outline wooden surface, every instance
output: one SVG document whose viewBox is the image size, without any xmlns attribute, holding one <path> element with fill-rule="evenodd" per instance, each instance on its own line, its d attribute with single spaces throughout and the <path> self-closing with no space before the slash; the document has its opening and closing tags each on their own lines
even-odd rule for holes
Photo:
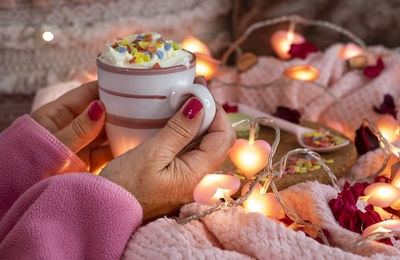
<svg viewBox="0 0 400 260">
<path fill-rule="evenodd" d="M 321 157 L 326 160 L 333 159 L 334 163 L 328 165 L 337 178 L 344 176 L 353 166 L 357 158 L 357 153 L 354 145 L 351 141 L 350 144 L 338 151 L 327 153 L 321 153 Z M 285 175 L 279 180 L 275 180 L 278 189 L 282 190 L 292 185 L 306 181 L 313 181 L 315 180 L 325 184 L 331 184 L 330 180 L 327 174 L 324 170 L 320 169 L 312 172 L 289 174 Z M 296 135 L 281 130 L 281 139 L 273 161 L 275 163 L 290 150 L 297 148 L 301 148 L 297 141 Z M 272 145 L 274 140 L 275 134 L 274 129 L 261 126 L 258 139 L 264 139 Z M 220 168 L 220 170 L 227 171 L 234 171 L 235 167 L 228 157 Z M 322 125 L 313 122 L 305 121 L 301 121 L 301 125 L 311 128 L 320 128 Z M 330 128 L 323 126 L 324 127 L 330 130 L 331 133 L 342 136 L 344 136 Z M 295 156 L 302 156 L 301 153 Z"/>
</svg>

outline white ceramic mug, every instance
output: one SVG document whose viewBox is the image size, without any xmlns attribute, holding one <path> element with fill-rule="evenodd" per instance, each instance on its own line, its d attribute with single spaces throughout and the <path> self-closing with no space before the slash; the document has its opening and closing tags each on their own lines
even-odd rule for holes
<svg viewBox="0 0 400 260">
<path fill-rule="evenodd" d="M 137 69 L 116 67 L 108 65 L 97 59 L 98 80 L 100 100 L 104 103 L 106 112 L 106 122 L 105 129 L 114 157 L 118 156 L 126 151 L 135 147 L 140 143 L 153 135 L 166 125 L 167 121 L 173 116 L 188 97 L 192 95 L 196 96 L 202 103 L 204 111 L 204 119 L 197 137 L 202 134 L 207 130 L 214 118 L 216 109 L 214 100 L 208 89 L 202 85 L 193 83 L 195 76 L 195 70 L 196 58 L 192 53 L 193 58 L 188 69 L 182 65 L 156 69 Z"/>
</svg>

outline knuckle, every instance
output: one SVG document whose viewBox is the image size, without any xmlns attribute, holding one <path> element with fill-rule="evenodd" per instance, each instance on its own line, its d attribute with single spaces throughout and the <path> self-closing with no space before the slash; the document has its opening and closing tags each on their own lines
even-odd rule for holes
<svg viewBox="0 0 400 260">
<path fill-rule="evenodd" d="M 177 138 L 185 140 L 192 139 L 193 135 L 191 131 L 187 129 L 178 121 L 176 120 L 172 119 L 167 122 L 166 127 L 172 131 L 175 134 Z"/>
<path fill-rule="evenodd" d="M 79 117 L 72 122 L 72 123 L 71 127 L 74 134 L 74 135 L 80 139 L 85 139 L 87 133 L 85 124 L 81 118 Z"/>
</svg>

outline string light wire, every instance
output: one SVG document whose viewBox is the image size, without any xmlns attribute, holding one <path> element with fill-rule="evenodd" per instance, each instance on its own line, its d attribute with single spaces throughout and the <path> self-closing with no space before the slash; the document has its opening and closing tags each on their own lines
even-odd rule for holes
<svg viewBox="0 0 400 260">
<path fill-rule="evenodd" d="M 279 193 L 276 186 L 273 174 L 274 169 L 279 166 L 277 181 L 281 178 L 286 167 L 287 161 L 290 157 L 296 154 L 306 154 L 317 160 L 321 165 L 322 169 L 327 173 L 335 190 L 342 191 L 336 177 L 322 159 L 319 154 L 308 149 L 302 148 L 291 150 L 284 155 L 278 162 L 273 165 L 272 160 L 280 141 L 280 130 L 272 119 L 263 117 L 253 120 L 243 120 L 233 123 L 231 127 L 238 129 L 250 124 L 250 133 L 249 142 L 254 141 L 256 123 L 269 127 L 272 127 L 275 131 L 275 138 L 268 159 L 268 163 L 266 167 L 257 174 L 251 182 L 249 189 L 244 195 L 234 200 L 229 197 L 223 202 L 219 202 L 214 206 L 204 211 L 185 218 L 176 218 L 176 222 L 180 224 L 186 224 L 199 219 L 220 210 L 242 205 L 248 198 L 258 183 L 264 182 L 261 191 L 265 193 L 270 187 L 280 205 L 281 205 L 286 215 L 298 225 L 307 226 L 313 230 L 322 240 L 324 244 L 329 245 L 329 243 L 321 228 L 317 225 L 303 221 L 287 203 Z M 293 31 L 296 24 L 310 25 L 324 27 L 345 35 L 363 49 L 367 49 L 364 41 L 348 30 L 332 23 L 326 21 L 306 19 L 297 15 L 288 15 L 265 20 L 253 24 L 247 28 L 244 32 L 228 49 L 223 55 L 221 65 L 225 67 L 228 59 L 234 50 L 241 54 L 240 46 L 254 30 L 265 27 L 284 22 L 290 22 L 290 30 Z M 369 127 L 372 132 L 377 136 L 380 146 L 383 151 L 385 158 L 380 168 L 373 174 L 364 178 L 355 180 L 351 184 L 367 182 L 376 177 L 386 168 L 390 155 L 390 151 L 397 151 L 383 136 L 375 124 L 367 119 L 363 119 L 363 124 Z M 282 77 L 267 83 L 250 85 L 233 82 L 225 82 L 217 78 L 212 79 L 225 86 L 241 87 L 252 89 L 268 87 L 286 87 L 287 79 Z M 356 241 L 343 250 L 350 251 L 368 242 L 387 238 L 400 236 L 400 232 L 393 231 L 389 232 L 381 232 L 373 233 Z M 349 121 L 348 114 L 344 113 L 340 100 L 324 85 L 314 82 L 309 82 L 321 88 L 331 96 L 338 104 L 342 112 Z"/>
</svg>

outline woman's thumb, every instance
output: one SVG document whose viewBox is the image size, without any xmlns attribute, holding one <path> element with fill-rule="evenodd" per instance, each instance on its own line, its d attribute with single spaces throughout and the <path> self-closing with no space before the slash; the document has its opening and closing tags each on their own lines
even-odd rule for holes
<svg viewBox="0 0 400 260">
<path fill-rule="evenodd" d="M 168 159 L 171 160 L 188 144 L 193 140 L 199 130 L 203 120 L 203 115 L 204 111 L 201 102 L 196 98 L 194 97 L 189 99 L 175 115 L 170 119 L 165 127 L 152 138 L 151 138 L 150 142 L 154 142 L 159 149 L 163 150 L 165 155 L 167 155 Z"/>
<path fill-rule="evenodd" d="M 104 107 L 101 101 L 96 100 L 91 103 L 83 112 L 65 127 L 56 133 L 55 132 L 55 136 L 72 151 L 76 153 L 97 137 L 101 130 L 104 124 L 105 118 L 104 111 Z"/>
</svg>

